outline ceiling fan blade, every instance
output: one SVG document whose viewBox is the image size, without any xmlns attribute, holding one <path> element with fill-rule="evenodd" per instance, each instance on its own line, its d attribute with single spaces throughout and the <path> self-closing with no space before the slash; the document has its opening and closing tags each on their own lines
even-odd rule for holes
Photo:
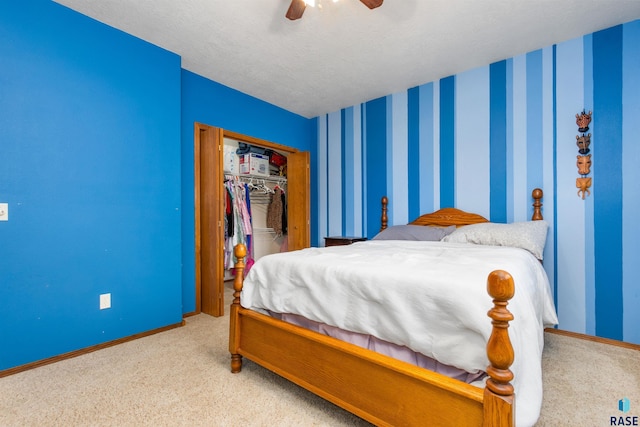
<svg viewBox="0 0 640 427">
<path fill-rule="evenodd" d="M 292 20 L 296 20 L 301 18 L 303 14 L 306 7 L 306 3 L 302 0 L 292 0 L 290 5 L 286 14 L 286 18 Z"/>
<path fill-rule="evenodd" d="M 368 8 L 373 9 L 378 7 L 382 5 L 383 1 L 384 0 L 359 0 L 364 4 L 368 7 Z"/>
</svg>

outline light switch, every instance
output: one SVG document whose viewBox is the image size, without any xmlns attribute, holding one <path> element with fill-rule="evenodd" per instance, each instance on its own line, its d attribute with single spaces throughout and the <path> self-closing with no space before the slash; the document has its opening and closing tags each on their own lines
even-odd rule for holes
<svg viewBox="0 0 640 427">
<path fill-rule="evenodd" d="M 8 203 L 0 203 L 0 221 L 8 221 Z"/>
<path fill-rule="evenodd" d="M 111 307 L 111 296 L 110 292 L 105 294 L 101 294 L 100 297 L 100 310 L 107 309 Z"/>
</svg>

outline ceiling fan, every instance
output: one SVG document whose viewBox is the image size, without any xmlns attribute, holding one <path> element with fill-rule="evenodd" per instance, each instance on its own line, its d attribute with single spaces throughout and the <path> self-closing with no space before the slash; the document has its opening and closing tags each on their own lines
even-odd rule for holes
<svg viewBox="0 0 640 427">
<path fill-rule="evenodd" d="M 292 0 L 288 10 L 286 14 L 286 17 L 291 20 L 296 20 L 301 18 L 303 14 L 306 7 L 306 3 L 305 0 Z M 376 8 L 382 5 L 383 0 L 359 0 L 370 9 Z"/>
</svg>

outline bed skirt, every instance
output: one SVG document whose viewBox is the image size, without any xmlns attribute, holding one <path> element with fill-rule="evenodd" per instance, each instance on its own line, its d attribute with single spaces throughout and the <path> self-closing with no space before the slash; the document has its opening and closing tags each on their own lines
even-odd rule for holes
<svg viewBox="0 0 640 427">
<path fill-rule="evenodd" d="M 412 350 L 405 346 L 402 346 L 385 341 L 370 335 L 343 330 L 343 329 L 311 320 L 299 315 L 286 313 L 285 314 L 268 311 L 269 315 L 280 320 L 353 344 L 394 358 L 447 376 L 451 378 L 481 387 L 484 387 L 484 380 L 487 375 L 484 371 L 475 373 L 471 373 L 453 366 L 443 364 L 434 359 Z"/>
</svg>

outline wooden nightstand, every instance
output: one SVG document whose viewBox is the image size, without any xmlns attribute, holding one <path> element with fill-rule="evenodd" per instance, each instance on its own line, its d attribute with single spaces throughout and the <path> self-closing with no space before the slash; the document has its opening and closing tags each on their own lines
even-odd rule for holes
<svg viewBox="0 0 640 427">
<path fill-rule="evenodd" d="M 334 236 L 330 237 L 325 237 L 325 246 L 327 247 L 332 246 L 349 245 L 355 242 L 364 241 L 368 239 L 365 237 L 360 237 L 338 236 Z"/>
</svg>

